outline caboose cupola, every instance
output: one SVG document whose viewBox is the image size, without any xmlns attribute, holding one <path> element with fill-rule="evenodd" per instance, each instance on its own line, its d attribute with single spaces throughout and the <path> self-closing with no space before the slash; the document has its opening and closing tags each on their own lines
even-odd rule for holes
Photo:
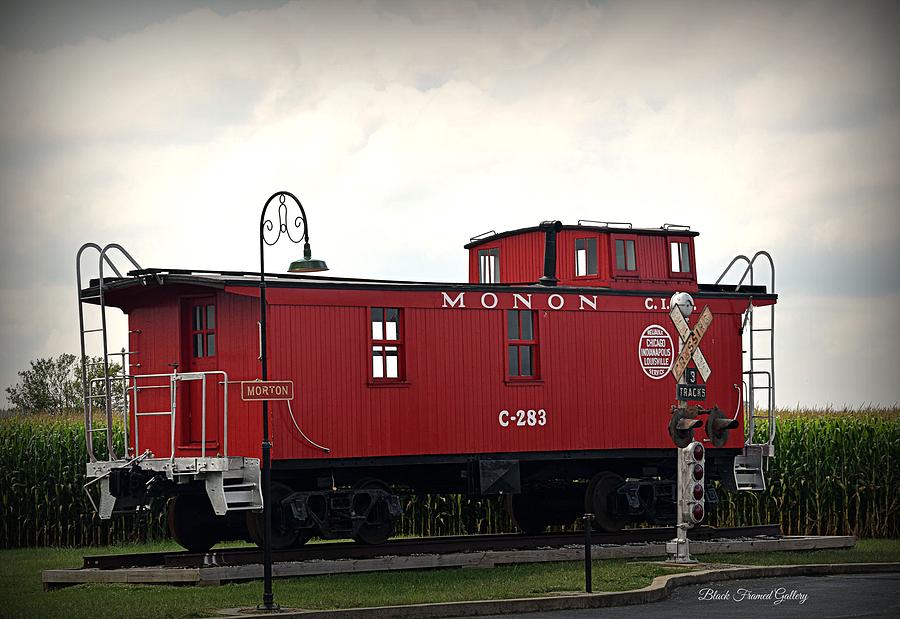
<svg viewBox="0 0 900 619">
<path fill-rule="evenodd" d="M 469 251 L 469 283 L 539 284 L 553 286 L 643 290 L 698 290 L 694 254 L 694 239 L 698 234 L 686 226 L 665 224 L 659 228 L 635 228 L 629 223 L 579 220 L 577 225 L 565 225 L 556 221 L 542 222 L 539 226 L 498 233 L 492 231 L 474 238 L 465 246 Z"/>
</svg>

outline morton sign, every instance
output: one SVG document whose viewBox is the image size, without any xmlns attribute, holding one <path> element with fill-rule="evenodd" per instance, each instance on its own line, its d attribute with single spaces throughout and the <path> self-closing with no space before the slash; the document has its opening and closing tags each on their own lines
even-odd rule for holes
<svg viewBox="0 0 900 619">
<path fill-rule="evenodd" d="M 294 395 L 293 381 L 243 381 L 240 383 L 241 389 L 241 400 L 246 401 L 287 400 L 292 400 Z"/>
</svg>

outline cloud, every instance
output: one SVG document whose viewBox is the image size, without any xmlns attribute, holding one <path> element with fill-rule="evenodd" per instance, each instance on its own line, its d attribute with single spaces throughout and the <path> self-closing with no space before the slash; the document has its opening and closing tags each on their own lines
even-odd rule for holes
<svg viewBox="0 0 900 619">
<path fill-rule="evenodd" d="M 336 275 L 460 281 L 467 277 L 463 242 L 486 229 L 511 229 L 551 218 L 632 221 L 641 227 L 684 222 L 701 231 L 697 249 L 701 280 L 712 282 L 734 254 L 769 249 L 777 258 L 785 324 L 811 323 L 822 337 L 840 326 L 793 301 L 826 295 L 847 298 L 862 315 L 896 297 L 900 239 L 900 115 L 892 4 L 670 3 L 279 3 L 257 10 L 163 9 L 59 37 L 58 44 L 0 47 L 0 232 L 4 329 L 0 382 L 9 383 L 30 358 L 76 349 L 72 256 L 84 240 L 120 241 L 146 266 L 256 269 L 254 230 L 262 203 L 276 188 L 298 192 L 310 215 L 314 253 L 326 259 Z M 805 378 L 793 364 L 782 364 L 780 384 L 793 397 L 814 404 L 826 397 Z M 846 390 L 848 401 L 900 399 L 893 381 L 873 386 L 859 379 Z M 276 247 L 267 256 L 268 265 L 288 264 L 294 248 Z M 779 333 L 784 350 L 798 350 L 802 336 L 786 328 Z M 861 346 L 874 347 L 877 333 L 866 330 Z M 38 325 L 53 323 L 54 337 L 43 336 Z"/>
</svg>

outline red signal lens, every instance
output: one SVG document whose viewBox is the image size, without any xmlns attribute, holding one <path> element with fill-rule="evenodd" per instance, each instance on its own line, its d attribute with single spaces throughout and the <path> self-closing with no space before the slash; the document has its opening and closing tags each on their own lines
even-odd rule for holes
<svg viewBox="0 0 900 619">
<path fill-rule="evenodd" d="M 704 514 L 704 510 L 703 506 L 699 504 L 696 504 L 692 506 L 691 515 L 695 522 L 699 522 L 703 520 Z"/>
<path fill-rule="evenodd" d="M 698 463 L 694 465 L 692 472 L 693 478 L 694 480 L 699 481 L 703 478 L 704 474 L 704 470 L 702 465 Z"/>
<path fill-rule="evenodd" d="M 698 462 L 704 458 L 705 450 L 703 446 L 699 443 L 695 443 L 693 449 L 693 459 Z"/>
<path fill-rule="evenodd" d="M 701 484 L 697 483 L 698 484 L 694 484 L 692 491 L 693 498 L 698 501 L 702 500 L 704 495 L 704 489 Z"/>
</svg>

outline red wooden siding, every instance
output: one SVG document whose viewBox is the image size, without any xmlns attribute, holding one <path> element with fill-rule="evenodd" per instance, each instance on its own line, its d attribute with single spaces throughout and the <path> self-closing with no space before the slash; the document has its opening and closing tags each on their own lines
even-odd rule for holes
<svg viewBox="0 0 900 619">
<path fill-rule="evenodd" d="M 174 369 L 167 364 L 180 361 L 181 355 L 180 324 L 180 297 L 161 288 L 154 297 L 152 305 L 135 308 L 128 313 L 130 349 L 139 353 L 131 356 L 131 374 L 145 375 L 171 373 Z M 141 452 L 149 448 L 157 458 L 171 456 L 169 439 L 170 421 L 168 417 L 158 416 L 144 416 L 139 419 L 139 448 Z M 169 393 L 167 389 L 142 389 L 137 397 L 140 412 L 153 412 L 170 410 Z M 161 378 L 140 380 L 139 385 L 143 387 L 168 385 L 168 380 Z M 131 440 L 133 448 L 135 420 L 133 406 L 130 413 Z"/>
<path fill-rule="evenodd" d="M 227 371 L 230 381 L 254 379 L 259 376 L 257 321 L 259 308 L 247 298 L 201 288 L 188 290 L 160 288 L 151 305 L 132 309 L 129 313 L 129 330 L 141 332 L 131 334 L 131 348 L 140 352 L 132 357 L 132 363 L 140 363 L 140 367 L 131 367 L 131 374 L 170 374 L 173 370 L 171 363 L 179 362 L 179 371 L 185 371 L 183 356 L 190 354 L 189 344 L 182 335 L 186 320 L 181 311 L 181 299 L 214 294 L 217 314 L 217 369 Z M 259 456 L 261 436 L 260 418 L 261 404 L 241 402 L 238 384 L 229 385 L 228 454 L 233 455 Z M 151 449 L 158 458 L 170 456 L 170 418 L 163 416 L 142 416 L 139 421 L 139 450 Z M 193 448 L 177 448 L 185 443 L 188 400 L 181 396 L 176 407 L 176 456 L 194 456 L 200 454 L 199 444 Z M 169 389 L 150 389 L 140 391 L 138 402 L 140 412 L 170 411 Z M 224 408 L 207 411 L 207 432 L 211 434 L 224 424 Z M 162 378 L 139 380 L 140 385 L 168 385 L 168 380 Z M 209 455 L 224 453 L 224 433 L 219 433 L 219 444 L 211 449 Z M 132 429 L 135 422 L 132 409 L 130 419 Z M 130 438 L 134 447 L 134 431 Z"/>
<path fill-rule="evenodd" d="M 512 293 L 499 293 L 497 309 L 483 309 L 479 302 L 482 291 L 466 291 L 466 309 L 443 307 L 441 293 L 376 290 L 292 289 L 270 287 L 269 336 L 270 378 L 295 381 L 293 412 L 301 428 L 311 439 L 332 449 L 327 457 L 304 441 L 294 429 L 285 402 L 270 403 L 274 459 L 337 458 L 405 455 L 650 448 L 671 448 L 666 429 L 675 388 L 671 375 L 655 381 L 642 373 L 637 356 L 640 333 L 652 323 L 664 327 L 676 341 L 676 333 L 659 297 L 599 295 L 597 311 L 579 309 L 579 297 L 565 292 L 566 310 L 547 310 L 547 293 L 535 291 L 533 301 L 539 332 L 540 380 L 515 383 L 505 380 L 505 309 L 511 306 Z M 697 297 L 698 308 L 708 303 L 716 316 L 701 345 L 712 369 L 706 405 L 716 404 L 731 417 L 740 398 L 732 385 L 741 383 L 740 315 L 747 301 Z M 217 290 L 218 363 L 232 381 L 249 380 L 259 376 L 256 288 Z M 152 304 L 130 312 L 131 329 L 139 329 L 140 373 L 170 373 L 169 363 L 179 358 L 179 296 L 184 290 L 161 288 Z M 371 306 L 403 308 L 406 382 L 373 386 L 369 380 L 371 353 L 368 343 Z M 236 383 L 229 393 L 229 455 L 259 456 L 261 403 L 242 403 Z M 168 418 L 141 418 L 141 449 L 151 448 L 157 456 L 168 456 Z M 497 422 L 500 410 L 546 410 L 546 426 L 503 427 Z M 168 402 L 154 401 L 141 392 L 141 410 L 166 410 Z M 733 431 L 728 447 L 741 447 L 742 431 Z M 196 455 L 198 450 L 179 450 L 178 455 Z"/>
<path fill-rule="evenodd" d="M 495 247 L 500 247 L 500 283 L 535 283 L 543 273 L 544 232 L 528 232 L 522 234 L 506 237 L 498 241 L 479 246 L 470 250 L 470 282 L 479 283 L 479 272 L 478 251 Z"/>
</svg>

